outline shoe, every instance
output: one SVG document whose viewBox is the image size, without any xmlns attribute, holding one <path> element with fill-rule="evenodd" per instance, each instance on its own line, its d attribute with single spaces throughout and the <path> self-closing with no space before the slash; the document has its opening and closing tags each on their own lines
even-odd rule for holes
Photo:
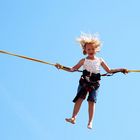
<svg viewBox="0 0 140 140">
<path fill-rule="evenodd" d="M 70 123 L 75 124 L 76 123 L 76 119 L 74 118 L 66 118 L 65 120 Z"/>
</svg>

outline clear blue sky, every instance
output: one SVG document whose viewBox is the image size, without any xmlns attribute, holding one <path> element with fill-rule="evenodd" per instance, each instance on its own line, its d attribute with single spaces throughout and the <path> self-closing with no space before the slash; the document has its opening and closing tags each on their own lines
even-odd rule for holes
<svg viewBox="0 0 140 140">
<path fill-rule="evenodd" d="M 96 109 L 93 130 L 87 130 L 88 115 L 87 110 L 87 101 L 84 102 L 78 117 L 76 125 L 67 124 L 64 119 L 71 116 L 73 105 L 72 100 L 76 93 L 80 73 L 69 73 L 64 71 L 58 70 L 51 66 L 33 62 L 11 56 L 0 54 L 0 114 L 0 140 L 76 140 L 78 139 L 83 140 L 87 139 L 100 140 L 125 140 L 140 139 L 140 135 L 139 131 L 140 127 L 140 102 L 139 85 L 140 73 L 131 73 L 127 75 L 117 74 L 112 77 L 106 77 L 102 78 Z M 8 51 L 13 53 L 25 55 L 54 63 L 57 62 L 67 66 L 73 66 L 83 57 L 81 49 L 75 41 L 75 38 L 80 35 L 80 31 L 93 33 L 98 32 L 103 43 L 102 50 L 98 55 L 103 58 L 111 68 L 125 67 L 129 69 L 140 69 L 139 60 L 140 45 L 139 41 L 140 23 L 140 1 L 138 0 L 89 0 L 60 0 L 56 1 L 52 0 L 0 0 L 0 50 Z"/>
</svg>

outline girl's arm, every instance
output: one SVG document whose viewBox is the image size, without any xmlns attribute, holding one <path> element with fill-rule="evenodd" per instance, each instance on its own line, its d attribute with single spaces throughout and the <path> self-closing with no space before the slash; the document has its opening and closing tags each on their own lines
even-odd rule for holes
<svg viewBox="0 0 140 140">
<path fill-rule="evenodd" d="M 103 61 L 102 61 L 101 65 L 107 73 L 112 73 L 121 72 L 125 74 L 128 73 L 128 70 L 124 68 L 114 69 L 110 69 L 108 65 Z"/>
<path fill-rule="evenodd" d="M 61 69 L 63 67 L 63 69 L 69 72 L 73 72 L 77 70 L 83 65 L 84 61 L 84 59 L 81 59 L 76 65 L 71 68 L 64 67 L 62 65 L 58 64 L 54 65 L 57 67 L 55 68 Z"/>
</svg>

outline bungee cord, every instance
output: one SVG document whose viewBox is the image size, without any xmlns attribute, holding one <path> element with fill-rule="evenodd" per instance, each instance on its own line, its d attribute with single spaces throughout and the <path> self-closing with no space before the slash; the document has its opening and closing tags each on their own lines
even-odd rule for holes
<svg viewBox="0 0 140 140">
<path fill-rule="evenodd" d="M 128 70 L 128 72 L 140 72 L 140 70 Z"/>
<path fill-rule="evenodd" d="M 55 64 L 48 62 L 43 61 L 38 59 L 33 58 L 21 55 L 15 54 L 8 52 L 0 50 L 0 54 L 1 53 L 14 56 L 26 59 L 33 61 L 34 61 L 46 64 L 50 65 L 55 66 Z"/>
<path fill-rule="evenodd" d="M 9 55 L 14 56 L 25 59 L 32 61 L 41 63 L 53 66 L 56 66 L 57 64 L 52 63 L 37 59 L 29 57 L 22 55 L 20 55 L 12 53 L 6 51 L 0 50 L 0 53 Z M 101 74 L 101 76 L 111 76 L 116 73 L 119 73 L 117 72 L 113 73 L 109 73 Z M 60 65 L 62 66 L 58 69 L 66 70 L 70 70 L 71 68 L 64 66 Z M 140 70 L 128 70 L 128 72 L 140 72 Z M 84 72 L 81 70 L 74 70 L 77 72 Z"/>
<path fill-rule="evenodd" d="M 29 57 L 22 55 L 20 55 L 12 53 L 6 51 L 0 50 L 0 54 L 1 53 L 9 55 L 14 56 L 25 59 L 32 61 L 39 62 L 40 63 L 47 64 L 52 66 L 56 66 L 56 64 L 48 62 L 41 60 Z M 70 68 L 65 66 L 63 66 L 61 65 L 60 69 L 65 70 L 70 70 Z M 81 70 L 77 70 L 75 71 L 82 72 Z"/>
</svg>

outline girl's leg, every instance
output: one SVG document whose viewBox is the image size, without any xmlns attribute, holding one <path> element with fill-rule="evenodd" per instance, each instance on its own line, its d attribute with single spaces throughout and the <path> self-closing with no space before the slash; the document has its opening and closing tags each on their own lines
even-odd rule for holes
<svg viewBox="0 0 140 140">
<path fill-rule="evenodd" d="M 95 103 L 91 101 L 88 101 L 88 107 L 89 117 L 88 128 L 91 129 L 92 129 L 92 122 L 94 117 L 95 107 Z"/>
<path fill-rule="evenodd" d="M 77 115 L 80 109 L 81 105 L 83 101 L 82 97 L 81 99 L 80 97 L 76 102 L 74 106 L 72 117 L 72 118 L 76 118 Z"/>
<path fill-rule="evenodd" d="M 74 124 L 76 119 L 76 117 L 80 109 L 81 105 L 83 101 L 83 99 L 79 98 L 75 103 L 73 111 L 72 118 L 68 118 L 70 119 L 66 118 L 66 121 Z"/>
</svg>

